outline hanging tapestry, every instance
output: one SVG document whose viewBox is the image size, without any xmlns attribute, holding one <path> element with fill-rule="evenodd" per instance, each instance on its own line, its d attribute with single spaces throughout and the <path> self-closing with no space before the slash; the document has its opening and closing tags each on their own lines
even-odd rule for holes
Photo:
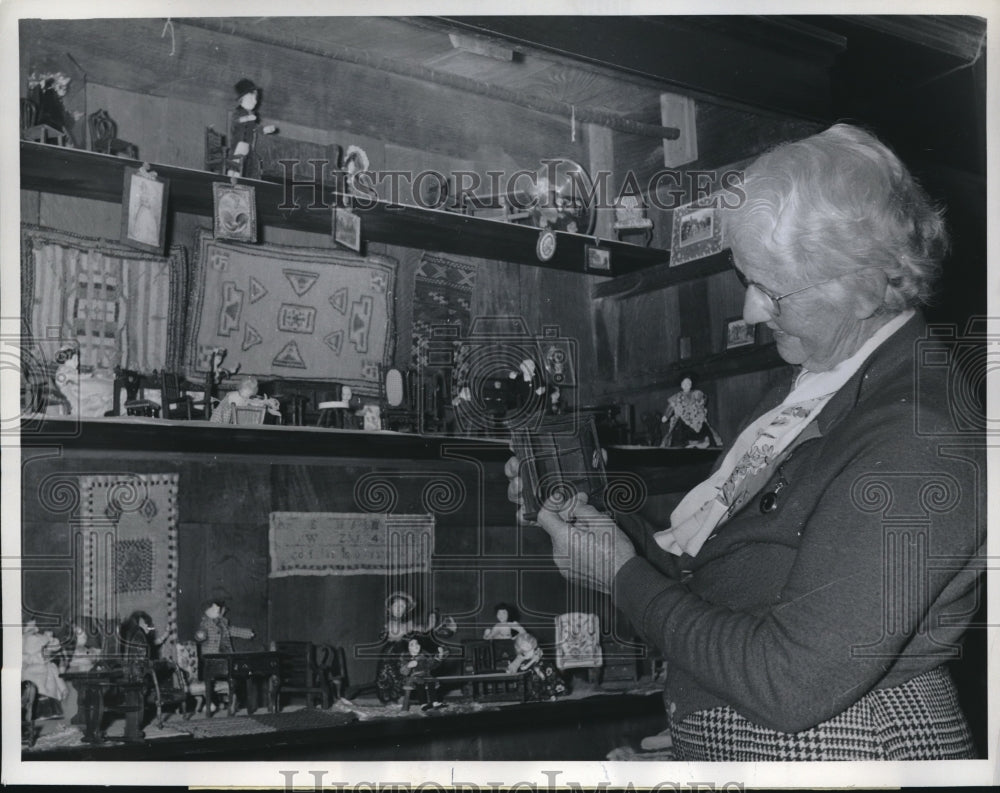
<svg viewBox="0 0 1000 793">
<path fill-rule="evenodd" d="M 386 257 L 360 255 L 334 250 L 271 245 L 248 245 L 218 241 L 204 229 L 199 235 L 194 265 L 187 352 L 187 374 L 208 372 L 212 349 L 220 347 L 227 349 L 226 366 L 240 365 L 241 374 L 283 379 L 336 381 L 351 386 L 357 394 L 377 395 L 380 365 L 391 360 L 393 338 L 395 261 Z"/>
<path fill-rule="evenodd" d="M 140 252 L 117 243 L 35 226 L 22 225 L 22 314 L 29 321 L 32 340 L 37 344 L 78 347 L 80 368 L 111 371 L 116 367 L 147 373 L 164 369 L 175 371 L 180 367 L 184 318 L 187 258 L 183 246 L 172 246 L 168 257 Z"/>
<path fill-rule="evenodd" d="M 270 514 L 269 541 L 271 565 L 269 577 L 281 577 L 295 575 L 345 575 L 368 574 L 389 575 L 429 571 L 434 538 L 434 516 L 366 513 L 274 512 Z"/>
<path fill-rule="evenodd" d="M 476 265 L 430 253 L 425 253 L 415 274 L 414 287 L 411 358 L 414 366 L 421 368 L 428 366 L 428 348 L 431 337 L 440 335 L 442 329 L 454 329 L 456 333 L 449 338 L 456 339 L 468 333 L 471 321 L 471 305 L 476 276 Z"/>
<path fill-rule="evenodd" d="M 115 474 L 80 476 L 82 551 L 82 614 L 103 624 L 119 624 L 135 611 L 145 611 L 153 619 L 157 638 L 168 637 L 160 649 L 160 657 L 175 658 L 176 624 L 178 474 Z"/>
</svg>

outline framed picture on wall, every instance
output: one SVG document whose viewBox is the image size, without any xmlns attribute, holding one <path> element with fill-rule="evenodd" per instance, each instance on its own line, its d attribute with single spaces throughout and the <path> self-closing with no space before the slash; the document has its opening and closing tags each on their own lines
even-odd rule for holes
<svg viewBox="0 0 1000 793">
<path fill-rule="evenodd" d="M 585 248 L 585 271 L 588 273 L 610 273 L 611 269 L 611 250 L 592 245 L 587 245 Z"/>
<path fill-rule="evenodd" d="M 724 337 L 726 350 L 752 345 L 756 343 L 756 325 L 747 323 L 742 317 L 733 317 L 725 321 Z"/>
<path fill-rule="evenodd" d="M 718 211 L 710 206 L 699 206 L 696 202 L 674 209 L 673 219 L 670 264 L 674 266 L 719 252 L 722 248 L 722 231 Z"/>
<path fill-rule="evenodd" d="M 257 243 L 257 222 L 255 188 L 249 185 L 229 184 L 221 182 L 213 182 L 214 210 L 214 235 L 216 239 L 223 239 L 253 243 Z"/>
<path fill-rule="evenodd" d="M 332 212 L 332 234 L 334 242 L 355 251 L 361 251 L 361 220 L 360 216 L 344 208 L 333 207 Z"/>
<path fill-rule="evenodd" d="M 122 206 L 122 218 L 121 241 L 129 246 L 162 255 L 165 245 L 166 217 L 169 182 L 147 168 L 125 167 Z"/>
</svg>

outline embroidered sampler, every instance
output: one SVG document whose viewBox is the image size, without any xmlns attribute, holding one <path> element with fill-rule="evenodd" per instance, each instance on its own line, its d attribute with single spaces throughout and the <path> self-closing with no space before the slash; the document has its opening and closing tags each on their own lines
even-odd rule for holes
<svg viewBox="0 0 1000 793">
<path fill-rule="evenodd" d="M 186 363 L 188 374 L 208 372 L 212 348 L 221 347 L 227 350 L 226 366 L 240 365 L 240 373 L 289 380 L 324 380 L 347 384 L 358 394 L 377 395 L 380 366 L 391 359 L 393 342 L 395 261 L 387 257 L 358 255 L 337 250 L 271 245 L 247 245 L 215 240 L 209 231 L 200 231 L 193 270 Z"/>
<path fill-rule="evenodd" d="M 168 257 L 144 253 L 118 243 L 24 224 L 22 228 L 22 315 L 28 320 L 32 338 L 36 344 L 79 347 L 79 364 L 84 368 L 112 371 L 116 367 L 148 373 L 158 369 L 176 370 L 180 367 L 186 298 L 186 252 L 182 246 L 172 246 Z"/>
<path fill-rule="evenodd" d="M 175 658 L 177 573 L 178 474 L 117 474 L 79 476 L 81 500 L 81 574 L 83 615 L 104 624 L 117 625 L 136 610 L 146 611 L 152 618 L 159 637 L 169 637 L 160 649 L 160 658 Z"/>
<path fill-rule="evenodd" d="M 297 575 L 349 575 L 366 574 L 389 575 L 429 572 L 434 539 L 434 516 L 429 514 L 330 513 L 317 512 L 274 512 L 270 514 L 269 537 L 270 559 L 270 578 Z"/>
</svg>

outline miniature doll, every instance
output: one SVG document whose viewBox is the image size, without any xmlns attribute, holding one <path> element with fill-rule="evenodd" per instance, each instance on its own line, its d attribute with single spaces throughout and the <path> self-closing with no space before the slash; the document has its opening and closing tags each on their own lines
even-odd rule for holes
<svg viewBox="0 0 1000 793">
<path fill-rule="evenodd" d="M 229 392 L 212 411 L 211 422 L 228 424 L 235 423 L 235 407 L 264 407 L 270 415 L 280 416 L 279 404 L 276 399 L 257 395 L 258 387 L 257 377 L 249 376 L 242 380 L 237 390 Z"/>
<path fill-rule="evenodd" d="M 511 639 L 516 634 L 525 631 L 522 627 L 516 620 L 516 613 L 512 607 L 505 603 L 498 603 L 495 607 L 495 611 L 497 623 L 484 631 L 483 638 L 488 640 L 499 639 Z"/>
<path fill-rule="evenodd" d="M 203 654 L 222 653 L 230 653 L 234 651 L 232 637 L 244 639 L 253 639 L 256 635 L 252 629 L 234 626 L 230 625 L 229 621 L 226 617 L 227 608 L 223 600 L 211 599 L 203 602 L 203 615 L 198 629 L 195 634 L 195 639 L 202 644 L 201 650 Z"/>
<path fill-rule="evenodd" d="M 160 646 L 166 641 L 166 635 L 156 638 L 153 620 L 146 611 L 134 611 L 122 625 L 119 632 L 121 643 L 121 651 L 127 660 L 133 661 L 154 659 Z"/>
<path fill-rule="evenodd" d="M 406 650 L 399 655 L 399 672 L 403 681 L 403 686 L 410 689 L 422 687 L 425 697 L 425 703 L 421 708 L 425 710 L 442 707 L 443 703 L 437 699 L 438 685 L 434 678 L 434 673 L 447 655 L 447 650 L 441 646 L 437 646 L 421 636 L 413 635 L 408 638 Z"/>
<path fill-rule="evenodd" d="M 384 638 L 387 642 L 394 642 L 399 641 L 414 631 L 413 614 L 416 608 L 416 600 L 406 592 L 397 591 L 389 595 L 386 601 L 386 620 Z"/>
<path fill-rule="evenodd" d="M 530 671 L 528 682 L 529 698 L 536 700 L 552 700 L 567 693 L 567 686 L 556 669 L 543 660 L 543 653 L 534 636 L 522 630 L 514 639 L 515 650 L 517 654 L 507 667 L 508 674 Z"/>
<path fill-rule="evenodd" d="M 712 445 L 721 446 L 721 439 L 707 421 L 707 399 L 702 391 L 693 389 L 693 377 L 689 374 L 685 374 L 680 381 L 681 391 L 668 398 L 668 406 L 660 421 L 668 424 L 661 446 L 666 447 L 695 448 L 707 448 Z"/>
<path fill-rule="evenodd" d="M 260 176 L 258 164 L 252 155 L 258 132 L 266 135 L 275 133 L 277 129 L 274 125 L 261 126 L 257 110 L 262 91 L 250 80 L 244 77 L 235 86 L 238 103 L 234 113 L 230 134 L 230 146 L 232 151 L 226 172 L 228 176 L 243 176 L 249 178 L 256 178 Z"/>
<path fill-rule="evenodd" d="M 22 640 L 22 656 L 21 679 L 33 683 L 37 688 L 38 695 L 51 698 L 56 701 L 65 699 L 68 692 L 66 684 L 60 676 L 59 668 L 53 659 L 62 649 L 61 642 L 50 631 L 40 632 L 33 619 L 24 626 Z"/>
<path fill-rule="evenodd" d="M 396 642 L 416 633 L 432 635 L 447 638 L 456 632 L 457 626 L 453 618 L 449 615 L 439 622 L 439 612 L 433 609 L 424 620 L 417 615 L 417 602 L 409 593 L 397 591 L 390 594 L 386 600 L 386 623 L 382 639 L 388 643 Z"/>
</svg>

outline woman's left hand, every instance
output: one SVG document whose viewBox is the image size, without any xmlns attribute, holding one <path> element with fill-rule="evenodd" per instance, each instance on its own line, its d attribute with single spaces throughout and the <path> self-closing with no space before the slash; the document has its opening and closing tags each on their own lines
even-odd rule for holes
<svg viewBox="0 0 1000 793">
<path fill-rule="evenodd" d="M 586 494 L 577 493 L 571 498 L 558 501 L 554 498 L 548 499 L 539 511 L 535 520 L 549 535 L 552 541 L 554 563 L 568 580 L 584 584 L 602 593 L 610 593 L 615 576 L 621 567 L 636 554 L 632 543 L 611 517 L 590 506 Z M 510 478 L 508 499 L 521 505 L 521 484 L 518 459 L 514 457 L 505 464 L 505 473 Z"/>
</svg>

